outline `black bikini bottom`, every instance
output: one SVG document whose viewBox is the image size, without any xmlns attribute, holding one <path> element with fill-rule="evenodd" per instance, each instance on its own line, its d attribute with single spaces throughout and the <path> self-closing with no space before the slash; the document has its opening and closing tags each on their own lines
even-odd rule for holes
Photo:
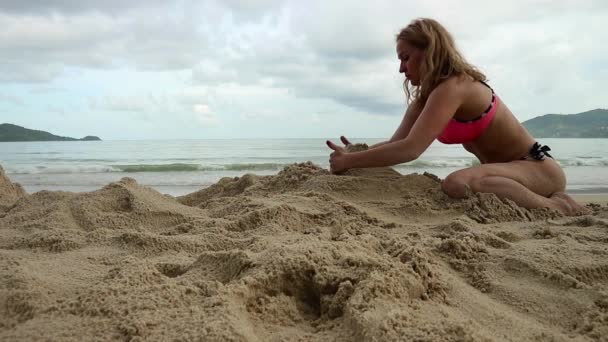
<svg viewBox="0 0 608 342">
<path fill-rule="evenodd" d="M 533 146 L 530 149 L 528 155 L 525 156 L 520 159 L 523 160 L 536 160 L 541 161 L 545 159 L 545 155 L 546 156 L 553 159 L 555 159 L 547 152 L 552 150 L 551 149 L 550 147 L 546 145 L 542 145 L 537 142 L 535 142 Z"/>
</svg>

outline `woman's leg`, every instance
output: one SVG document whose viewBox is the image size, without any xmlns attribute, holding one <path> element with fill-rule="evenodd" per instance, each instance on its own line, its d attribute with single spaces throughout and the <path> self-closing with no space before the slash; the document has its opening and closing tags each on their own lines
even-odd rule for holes
<svg viewBox="0 0 608 342">
<path fill-rule="evenodd" d="M 565 188 L 565 176 L 559 165 L 553 160 L 548 158 L 543 161 L 516 161 L 504 163 L 485 164 L 457 171 L 451 174 L 442 182 L 442 190 L 451 197 L 460 198 L 465 197 L 467 185 L 473 192 L 494 193 L 501 198 L 508 198 L 520 206 L 531 209 L 544 207 L 557 210 L 566 215 L 576 215 L 588 213 L 588 210 L 577 203 L 569 196 L 563 192 Z"/>
</svg>

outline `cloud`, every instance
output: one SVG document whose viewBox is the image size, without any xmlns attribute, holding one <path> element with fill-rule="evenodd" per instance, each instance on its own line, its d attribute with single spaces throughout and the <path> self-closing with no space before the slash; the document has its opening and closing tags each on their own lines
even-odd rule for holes
<svg viewBox="0 0 608 342">
<path fill-rule="evenodd" d="M 108 95 L 100 97 L 92 97 L 88 99 L 88 108 L 93 111 L 110 112 L 117 112 L 132 116 L 141 120 L 151 120 L 155 118 L 159 115 L 164 115 L 176 113 L 182 111 L 179 105 L 175 103 L 171 97 L 163 95 L 141 94 L 143 95 L 136 94 L 132 95 Z"/>
<path fill-rule="evenodd" d="M 64 116 L 74 112 L 64 106 L 55 105 L 51 105 L 46 108 L 47 112 L 54 114 L 58 114 Z"/>
<path fill-rule="evenodd" d="M 71 14 L 54 13 L 46 15 L 10 14 L 0 11 L 0 45 L 4 48 L 0 58 L 0 82 L 49 82 L 58 78 L 66 67 L 81 67 L 95 69 L 104 69 L 128 67 L 143 70 L 176 70 L 192 68 L 206 52 L 208 42 L 205 34 L 200 31 L 194 15 L 187 13 L 169 13 L 148 8 L 132 15 L 122 15 L 112 16 L 105 13 L 91 12 Z"/>
<path fill-rule="evenodd" d="M 197 115 L 204 124 L 238 118 L 249 120 L 264 119 L 274 115 L 281 119 L 324 112 L 324 117 L 354 114 L 384 116 L 404 114 L 405 101 L 394 48 L 395 33 L 416 17 L 435 17 L 451 31 L 465 56 L 484 71 L 501 97 L 521 120 L 548 112 L 579 112 L 605 102 L 601 90 L 608 71 L 605 23 L 608 19 L 608 2 L 597 0 L 517 0 L 492 4 L 478 0 L 430 0 L 422 2 L 383 0 L 370 1 L 220 0 L 170 2 L 162 0 L 138 1 L 107 0 L 103 1 L 34 0 L 30 1 L 3 1 L 0 5 L 0 81 L 8 94 L 17 93 L 22 83 L 35 83 L 36 87 L 65 89 L 76 94 L 83 86 L 82 98 L 95 97 L 88 102 L 90 110 L 119 115 L 144 115 L 156 119 L 163 113 L 182 113 L 185 121 Z M 80 80 L 75 70 L 97 70 L 96 75 L 117 75 L 110 71 L 127 70 L 130 78 L 108 81 L 113 86 L 98 93 L 95 79 Z M 175 83 L 157 75 L 175 73 Z M 203 111 L 198 105 L 207 105 L 208 112 Z M 43 98 L 44 94 L 28 93 Z M 76 96 L 72 101 L 83 101 Z"/>
<path fill-rule="evenodd" d="M 211 60 L 203 60 L 193 67 L 192 74 L 193 79 L 203 84 L 210 85 L 214 85 L 224 83 L 238 82 L 240 81 L 238 73 L 236 69 L 225 68 L 222 64 Z"/>
<path fill-rule="evenodd" d="M 194 117 L 195 121 L 204 126 L 210 126 L 218 124 L 218 119 L 207 104 L 196 104 L 192 106 L 192 112 L 194 113 Z"/>
<path fill-rule="evenodd" d="M 239 115 L 239 119 L 245 121 L 260 121 L 277 120 L 281 120 L 285 119 L 285 114 L 278 112 L 274 110 L 265 109 L 251 108 L 250 110 L 246 110 Z"/>
<path fill-rule="evenodd" d="M 144 99 L 137 97 L 115 96 L 108 96 L 101 98 L 94 98 L 90 100 L 90 104 L 92 109 L 97 110 L 107 111 L 130 112 L 144 112 L 152 107 L 150 103 Z"/>
<path fill-rule="evenodd" d="M 296 96 L 300 96 L 310 99 L 329 99 L 338 103 L 360 110 L 383 114 L 401 112 L 404 103 L 401 88 L 401 80 L 397 81 L 396 65 L 394 62 L 392 33 L 379 38 L 374 34 L 367 34 L 379 41 L 384 40 L 384 49 L 369 50 L 369 44 L 338 34 L 339 39 L 329 38 L 317 46 L 315 39 L 324 35 L 321 31 L 306 32 L 306 27 L 296 28 L 300 23 L 290 11 L 276 13 L 274 18 L 255 24 L 246 24 L 236 33 L 228 35 L 223 49 L 218 49 L 193 69 L 193 80 L 199 84 L 210 86 L 228 83 L 237 83 L 243 85 L 255 85 L 259 87 L 277 87 L 290 90 Z M 334 49 L 323 50 L 330 45 L 330 39 L 340 45 L 339 51 Z M 387 91 L 388 87 L 394 87 L 393 97 Z M 327 26 L 331 26 L 329 18 L 334 16 L 327 14 Z M 353 42 L 352 44 L 342 43 L 340 39 Z M 382 44 L 371 44 L 376 47 Z M 322 18 L 316 18 L 317 22 Z"/>
<path fill-rule="evenodd" d="M 43 86 L 35 86 L 31 88 L 30 87 L 29 93 L 32 94 L 41 94 L 56 93 L 65 92 L 67 89 L 63 87 Z"/>
<path fill-rule="evenodd" d="M 228 10 L 239 19 L 246 21 L 256 20 L 268 14 L 279 10 L 291 1 L 277 0 L 223 0 L 216 2 L 219 7 L 222 7 Z"/>
<path fill-rule="evenodd" d="M 0 11 L 17 14 L 39 14 L 58 13 L 77 14 L 83 12 L 90 12 L 95 11 L 100 12 L 104 12 L 112 14 L 119 14 L 131 10 L 144 7 L 157 6 L 161 6 L 168 3 L 164 0 L 133 0 L 129 1 L 117 0 L 106 0 L 102 1 L 96 0 L 80 0 L 76 1 L 68 0 L 30 0 L 26 1 L 18 0 L 3 0 L 0 6 Z"/>
<path fill-rule="evenodd" d="M 47 64 L 49 65 L 35 65 L 24 63 L 15 63 L 8 61 L 0 65 L 0 83 L 48 83 L 60 76 L 63 70 L 63 68 L 59 65 Z"/>
<path fill-rule="evenodd" d="M 189 86 L 191 87 L 184 88 L 177 92 L 173 94 L 173 99 L 174 97 L 176 103 L 189 107 L 195 104 L 203 102 L 208 103 L 215 95 L 215 90 L 210 89 L 209 87 L 199 86 Z"/>
<path fill-rule="evenodd" d="M 23 105 L 25 104 L 22 98 L 14 95 L 0 93 L 0 104 L 5 103 L 7 103 L 13 105 Z"/>
</svg>

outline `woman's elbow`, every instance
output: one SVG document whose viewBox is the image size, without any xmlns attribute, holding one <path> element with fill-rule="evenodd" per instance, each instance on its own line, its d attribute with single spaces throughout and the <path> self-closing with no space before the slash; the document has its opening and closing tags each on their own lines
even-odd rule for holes
<svg viewBox="0 0 608 342">
<path fill-rule="evenodd" d="M 418 154 L 411 150 L 404 150 L 397 153 L 393 162 L 394 165 L 399 164 L 406 163 L 416 159 L 420 156 Z"/>
<path fill-rule="evenodd" d="M 410 156 L 411 159 L 409 160 L 415 160 L 419 158 L 422 154 L 425 151 L 413 151 L 411 155 Z"/>
<path fill-rule="evenodd" d="M 425 146 L 421 144 L 412 143 L 408 143 L 402 150 L 403 154 L 403 159 L 407 159 L 403 162 L 405 162 L 418 159 L 424 152 L 428 146 Z"/>
<path fill-rule="evenodd" d="M 411 150 L 407 155 L 407 161 L 412 161 L 417 159 L 421 156 L 424 151 L 415 150 Z"/>
</svg>

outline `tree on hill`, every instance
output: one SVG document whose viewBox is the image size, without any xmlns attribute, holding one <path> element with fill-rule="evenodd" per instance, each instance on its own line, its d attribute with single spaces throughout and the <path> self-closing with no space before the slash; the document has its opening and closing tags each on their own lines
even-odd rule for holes
<svg viewBox="0 0 608 342">
<path fill-rule="evenodd" d="M 523 124 L 534 137 L 541 138 L 608 138 L 608 110 L 604 109 L 595 109 L 584 113 L 566 115 L 554 114 L 548 114 L 525 121 Z"/>
<path fill-rule="evenodd" d="M 58 136 L 44 131 L 28 129 L 20 126 L 6 123 L 0 125 L 0 142 L 30 141 L 83 141 L 102 140 L 95 136 L 87 136 L 81 139 L 77 139 L 69 137 Z"/>
</svg>

